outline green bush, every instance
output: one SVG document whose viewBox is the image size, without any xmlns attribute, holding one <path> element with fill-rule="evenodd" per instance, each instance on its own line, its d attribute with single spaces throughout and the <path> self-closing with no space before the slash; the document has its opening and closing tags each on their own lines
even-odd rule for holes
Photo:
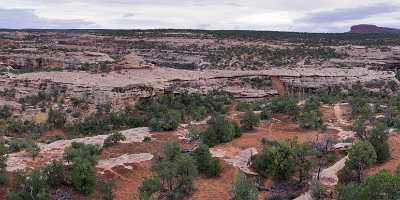
<svg viewBox="0 0 400 200">
<path fill-rule="evenodd" d="M 211 93 L 205 96 L 198 94 L 169 95 L 164 95 L 142 100 L 137 103 L 135 107 L 136 111 L 146 116 L 144 121 L 154 130 L 159 131 L 167 131 L 176 129 L 181 122 L 187 122 L 191 120 L 201 120 L 215 113 L 222 113 L 226 112 L 227 106 L 231 101 L 230 97 L 224 94 Z"/>
<path fill-rule="evenodd" d="M 1 106 L 0 107 L 0 119 L 7 119 L 11 117 L 12 115 L 12 110 L 11 106 L 5 105 Z"/>
<path fill-rule="evenodd" d="M 151 141 L 151 137 L 147 136 L 145 136 L 143 140 L 143 142 L 150 142 Z"/>
<path fill-rule="evenodd" d="M 295 99 L 288 97 L 276 97 L 272 99 L 271 99 L 270 103 L 267 106 L 267 108 L 269 108 L 273 114 L 286 114 L 294 117 L 295 119 L 298 114 L 299 110 L 299 109 L 297 105 L 297 101 Z"/>
<path fill-rule="evenodd" d="M 230 195 L 230 199 L 233 200 L 258 200 L 258 191 L 252 180 L 246 176 L 243 172 L 240 172 L 236 177 L 231 189 Z"/>
<path fill-rule="evenodd" d="M 56 111 L 52 109 L 50 109 L 48 115 L 48 120 L 47 120 L 51 127 L 58 129 L 64 128 L 64 126 L 66 122 L 66 117 L 65 113 L 64 113 L 60 111 Z"/>
<path fill-rule="evenodd" d="M 312 163 L 306 158 L 310 154 L 309 147 L 305 144 L 298 144 L 296 140 L 288 142 L 270 143 L 266 142 L 263 146 L 264 146 L 262 152 L 252 157 L 252 166 L 260 175 L 265 176 L 270 176 L 275 179 L 280 180 L 289 180 L 294 174 L 298 174 L 298 179 L 301 183 L 306 176 L 307 178 Z"/>
<path fill-rule="evenodd" d="M 400 177 L 397 175 L 392 175 L 386 171 L 382 171 L 377 174 L 373 176 L 367 178 L 365 182 L 360 185 L 353 184 L 341 185 L 337 186 L 337 200 L 367 200 L 390 199 L 400 199 L 400 193 L 397 191 L 400 191 Z"/>
<path fill-rule="evenodd" d="M 224 116 L 220 115 L 211 118 L 208 122 L 208 127 L 201 135 L 201 139 L 203 143 L 208 145 L 209 146 L 214 146 L 221 143 L 231 142 L 234 138 L 239 137 L 241 136 L 240 130 L 237 124 L 233 122 L 227 120 Z"/>
<path fill-rule="evenodd" d="M 194 190 L 193 180 L 197 175 L 197 169 L 194 160 L 189 156 L 185 154 L 181 153 L 181 150 L 178 144 L 174 143 L 169 143 L 164 148 L 164 155 L 162 160 L 154 166 L 152 170 L 156 176 L 150 178 L 146 178 L 139 189 L 140 193 L 140 199 L 145 200 L 153 199 L 155 194 L 163 196 L 167 199 L 174 199 L 179 200 L 183 199 Z"/>
<path fill-rule="evenodd" d="M 7 163 L 8 155 L 8 150 L 5 145 L 0 143 L 0 185 L 7 183 L 8 180 L 6 172 Z"/>
<path fill-rule="evenodd" d="M 368 141 L 362 140 L 358 140 L 352 147 L 349 151 L 348 154 L 349 158 L 346 162 L 346 168 L 357 171 L 357 180 L 360 184 L 363 180 L 363 171 L 374 164 L 376 162 L 377 156 L 373 146 Z"/>
<path fill-rule="evenodd" d="M 160 113 L 154 118 L 150 121 L 150 129 L 153 131 L 171 131 L 177 129 L 181 120 L 181 116 L 179 112 L 174 110 L 167 110 L 166 112 L 162 112 Z"/>
<path fill-rule="evenodd" d="M 103 200 L 113 200 L 114 198 L 113 191 L 114 183 L 112 182 L 105 182 L 107 183 L 103 183 L 101 187 L 102 197 Z"/>
<path fill-rule="evenodd" d="M 215 159 L 213 159 L 208 147 L 207 145 L 201 144 L 193 153 L 193 157 L 196 162 L 197 168 L 200 172 L 205 174 L 210 177 L 215 177 L 220 175 L 221 169 L 220 163 Z"/>
<path fill-rule="evenodd" d="M 302 113 L 299 118 L 299 122 L 301 127 L 303 128 L 312 129 L 319 129 L 323 128 L 323 115 L 321 111 L 319 110 L 320 104 L 315 98 L 308 98 L 306 102 Z"/>
<path fill-rule="evenodd" d="M 387 130 L 386 132 L 386 127 L 384 124 L 380 123 L 373 129 L 369 135 L 368 140 L 373 146 L 375 150 L 377 157 L 377 162 L 382 163 L 390 158 L 390 150 L 389 145 L 387 141 L 389 137 Z"/>
<path fill-rule="evenodd" d="M 86 195 L 90 194 L 94 191 L 96 183 L 96 169 L 94 165 L 89 161 L 81 159 L 75 161 L 72 166 L 71 178 L 74 188 L 81 193 Z"/>
<path fill-rule="evenodd" d="M 9 194 L 8 199 L 17 200 L 46 200 L 50 199 L 50 196 L 48 192 L 48 187 L 45 182 L 44 178 L 39 171 L 34 171 L 30 173 L 27 173 L 23 171 L 19 171 L 16 176 L 16 180 L 15 187 Z"/>
<path fill-rule="evenodd" d="M 316 180 L 312 181 L 310 187 L 311 191 L 311 195 L 315 200 L 319 200 L 324 198 L 324 193 L 325 195 L 326 190 L 321 184 L 319 181 L 314 181 Z"/>
<path fill-rule="evenodd" d="M 260 120 L 259 116 L 258 116 L 252 111 L 247 111 L 243 117 L 244 118 L 240 121 L 241 127 L 242 130 L 247 131 L 252 130 L 260 124 Z"/>
<path fill-rule="evenodd" d="M 44 179 L 47 185 L 54 188 L 64 183 L 65 179 L 65 168 L 64 164 L 62 160 L 58 161 L 54 160 L 44 168 L 42 172 L 44 177 Z"/>
<path fill-rule="evenodd" d="M 126 137 L 120 132 L 113 132 L 112 134 L 107 137 L 104 141 L 103 146 L 105 148 L 115 145 L 122 141 L 125 141 L 126 139 Z"/>
<path fill-rule="evenodd" d="M 151 200 L 153 194 L 161 190 L 162 189 L 161 182 L 159 177 L 146 177 L 142 183 L 142 185 L 139 189 L 140 196 L 140 200 Z"/>
<path fill-rule="evenodd" d="M 272 118 L 272 114 L 271 110 L 267 107 L 265 108 L 263 108 L 262 112 L 260 114 L 260 119 L 263 120 L 268 120 Z"/>
<path fill-rule="evenodd" d="M 72 143 L 71 146 L 67 147 L 64 153 L 64 159 L 71 163 L 72 160 L 72 165 L 71 180 L 72 184 L 76 190 L 83 194 L 87 195 L 93 192 L 95 188 L 96 182 L 96 168 L 97 158 L 100 153 L 102 149 L 99 145 L 95 145 L 80 143 Z"/>
<path fill-rule="evenodd" d="M 82 159 L 86 160 L 90 162 L 94 165 L 97 163 L 97 156 L 101 153 L 102 149 L 99 145 L 86 144 L 82 143 L 75 143 L 75 142 L 70 145 L 72 146 L 67 147 L 64 152 L 64 159 L 69 162 L 76 162 L 76 160 L 80 160 Z"/>
</svg>

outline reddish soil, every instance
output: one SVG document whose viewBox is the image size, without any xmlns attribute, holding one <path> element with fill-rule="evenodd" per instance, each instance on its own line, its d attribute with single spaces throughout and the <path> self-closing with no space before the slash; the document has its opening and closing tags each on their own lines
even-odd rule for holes
<svg viewBox="0 0 400 200">
<path fill-rule="evenodd" d="M 113 172 L 107 172 L 103 175 L 98 175 L 102 179 L 106 181 L 113 180 L 115 183 L 114 191 L 115 199 L 120 200 L 126 200 L 139 199 L 139 194 L 138 190 L 142 183 L 145 177 L 151 176 L 151 167 L 162 155 L 162 150 L 164 145 L 169 142 L 175 141 L 181 144 L 181 148 L 189 148 L 190 145 L 186 144 L 182 144 L 176 135 L 168 132 L 169 133 L 155 133 L 152 135 L 153 139 L 149 142 L 138 143 L 124 144 L 120 144 L 106 149 L 101 153 L 100 159 L 105 159 L 113 157 L 117 157 L 125 154 L 150 153 L 154 155 L 154 159 L 150 161 L 143 162 L 138 164 L 129 164 L 133 168 L 132 170 L 121 167 L 117 167 L 113 169 Z"/>
<path fill-rule="evenodd" d="M 220 161 L 222 168 L 222 172 L 219 177 L 215 178 L 210 178 L 201 176 L 195 179 L 195 184 L 196 190 L 192 196 L 187 199 L 194 200 L 206 200 L 210 199 L 217 200 L 224 200 L 229 199 L 230 192 L 232 184 L 234 181 L 234 179 L 239 172 L 239 169 L 232 166 L 232 165 L 228 164 L 224 161 Z M 267 194 L 264 192 L 259 193 L 259 200 L 264 200 Z"/>
<path fill-rule="evenodd" d="M 5 186 L 0 186 L 0 199 L 7 199 L 7 192 L 8 188 Z"/>
<path fill-rule="evenodd" d="M 222 172 L 219 177 L 215 178 L 200 177 L 196 178 L 195 182 L 195 186 L 197 190 L 189 199 L 198 200 L 212 199 L 215 200 L 224 200 L 229 199 L 229 193 L 230 189 L 235 177 L 239 170 L 231 165 L 221 161 L 222 167 Z"/>
<path fill-rule="evenodd" d="M 126 200 L 139 199 L 139 194 L 138 190 L 142 183 L 145 177 L 151 176 L 151 165 L 155 162 L 151 161 L 148 161 L 137 164 L 129 165 L 133 168 L 132 170 L 123 168 L 124 167 L 118 167 L 111 172 L 107 172 L 105 175 L 100 175 L 101 179 L 109 181 L 111 180 L 115 182 L 114 193 L 114 199 L 121 200 Z"/>
<path fill-rule="evenodd" d="M 255 147 L 259 152 L 262 148 L 261 142 L 262 138 L 272 141 L 283 141 L 291 139 L 297 138 L 300 143 L 302 143 L 315 140 L 318 136 L 325 136 L 317 131 L 305 130 L 301 128 L 296 124 L 292 123 L 278 124 L 266 122 L 263 122 L 260 127 L 255 130 L 255 131 L 244 133 L 241 137 L 234 140 L 232 142 L 220 145 L 222 147 L 226 148 L 230 146 L 236 147 L 242 150 L 253 147 Z"/>
<path fill-rule="evenodd" d="M 323 105 L 322 107 L 321 105 L 320 111 L 322 112 L 323 116 L 323 121 L 326 122 L 332 122 L 337 120 L 334 110 L 333 106 L 327 105 Z"/>
</svg>

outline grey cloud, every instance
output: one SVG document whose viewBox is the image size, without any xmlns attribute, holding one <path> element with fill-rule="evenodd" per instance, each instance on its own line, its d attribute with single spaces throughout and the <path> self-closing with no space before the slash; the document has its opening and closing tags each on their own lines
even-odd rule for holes
<svg viewBox="0 0 400 200">
<path fill-rule="evenodd" d="M 349 8 L 335 9 L 335 10 L 312 13 L 305 17 L 299 20 L 300 21 L 312 23 L 327 23 L 340 22 L 352 20 L 359 20 L 368 18 L 372 16 L 381 14 L 392 13 L 400 10 L 400 6 L 395 5 L 391 4 L 375 4 L 373 5 L 365 6 L 354 8 Z"/>
<path fill-rule="evenodd" d="M 21 29 L 30 28 L 53 29 L 70 29 L 89 28 L 93 28 L 97 27 L 95 23 L 82 20 L 73 20 L 75 19 L 68 20 L 50 19 L 38 17 L 34 12 L 34 10 L 26 9 L 0 9 L 0 28 L 6 28 Z"/>
<path fill-rule="evenodd" d="M 125 14 L 121 17 L 126 18 L 134 17 L 136 15 L 132 13 L 128 13 L 126 14 Z"/>
</svg>

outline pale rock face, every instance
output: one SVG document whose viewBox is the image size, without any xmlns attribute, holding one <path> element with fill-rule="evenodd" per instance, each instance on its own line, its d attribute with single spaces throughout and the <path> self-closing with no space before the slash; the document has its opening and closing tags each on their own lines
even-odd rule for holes
<svg viewBox="0 0 400 200">
<path fill-rule="evenodd" d="M 96 166 L 96 168 L 100 170 L 100 173 L 104 174 L 107 171 L 113 171 L 113 168 L 119 166 L 123 166 L 124 168 L 132 170 L 131 166 L 127 164 L 132 164 L 139 163 L 153 159 L 153 155 L 149 153 L 141 153 L 139 154 L 125 154 L 115 158 L 112 158 L 104 160 L 99 160 Z"/>
<path fill-rule="evenodd" d="M 47 163 L 53 160 L 61 159 L 64 153 L 64 150 L 74 142 L 79 143 L 98 145 L 103 145 L 104 141 L 109 135 L 98 135 L 91 137 L 80 138 L 69 140 L 59 140 L 49 144 L 38 144 L 40 148 L 40 153 L 36 159 L 42 163 Z M 21 152 L 13 153 L 9 155 L 7 162 L 7 171 L 15 171 L 21 169 L 29 168 L 33 161 L 29 153 L 23 151 Z M 126 130 L 121 132 L 127 139 L 121 143 L 128 143 L 143 142 L 144 137 L 151 137 L 150 130 L 147 128 L 137 128 Z M 134 155 L 126 158 L 131 159 Z M 144 155 L 148 158 L 150 156 Z"/>
<path fill-rule="evenodd" d="M 235 167 L 237 167 L 242 171 L 247 174 L 249 174 L 256 175 L 257 173 L 253 171 L 250 167 L 250 161 L 252 156 L 257 154 L 258 153 L 256 149 L 254 148 L 250 148 L 243 150 L 238 150 L 238 153 L 233 155 L 227 153 L 225 149 L 222 147 L 214 147 L 216 148 L 211 148 L 210 151 L 213 157 L 219 158 L 225 161 Z"/>
</svg>

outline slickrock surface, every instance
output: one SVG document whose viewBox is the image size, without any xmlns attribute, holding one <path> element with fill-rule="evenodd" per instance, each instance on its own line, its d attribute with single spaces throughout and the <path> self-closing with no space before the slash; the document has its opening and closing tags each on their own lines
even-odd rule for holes
<svg viewBox="0 0 400 200">
<path fill-rule="evenodd" d="M 251 174 L 256 175 L 257 173 L 250 169 L 250 160 L 252 156 L 257 154 L 258 153 L 256 149 L 254 148 L 249 148 L 238 152 L 237 155 L 231 156 L 233 155 L 228 154 L 224 149 L 219 149 L 218 147 L 216 148 L 209 149 L 213 157 L 220 158 L 224 160 L 235 167 L 237 167 L 245 173 L 247 174 Z"/>
<path fill-rule="evenodd" d="M 330 167 L 323 170 L 322 171 L 320 175 L 320 181 L 322 185 L 327 186 L 336 186 L 338 183 L 339 179 L 337 175 L 339 171 L 345 167 L 345 162 L 346 162 L 348 158 L 347 156 L 343 158 Z"/>
<path fill-rule="evenodd" d="M 118 166 L 122 166 L 127 169 L 132 169 L 132 167 L 127 165 L 128 164 L 138 163 L 146 161 L 153 159 L 153 155 L 149 153 L 142 153 L 138 154 L 125 154 L 115 158 L 112 158 L 104 160 L 99 160 L 97 166 L 96 166 L 100 171 L 103 175 L 105 171 L 113 171 L 113 168 Z"/>
<path fill-rule="evenodd" d="M 110 135 L 99 135 L 97 136 L 80 138 L 69 140 L 59 140 L 55 142 L 48 144 L 38 144 L 40 148 L 40 152 L 38 157 L 33 161 L 30 154 L 24 151 L 19 152 L 10 154 L 7 163 L 7 171 L 15 171 L 19 169 L 24 169 L 28 167 L 32 167 L 36 163 L 46 163 L 58 159 L 62 158 L 65 148 L 71 145 L 73 142 L 80 143 L 99 145 L 103 145 L 104 140 Z M 150 130 L 147 128 L 137 128 L 126 130 L 120 132 L 126 137 L 126 141 L 122 141 L 122 143 L 127 143 L 142 142 L 145 137 L 151 137 Z"/>
</svg>

